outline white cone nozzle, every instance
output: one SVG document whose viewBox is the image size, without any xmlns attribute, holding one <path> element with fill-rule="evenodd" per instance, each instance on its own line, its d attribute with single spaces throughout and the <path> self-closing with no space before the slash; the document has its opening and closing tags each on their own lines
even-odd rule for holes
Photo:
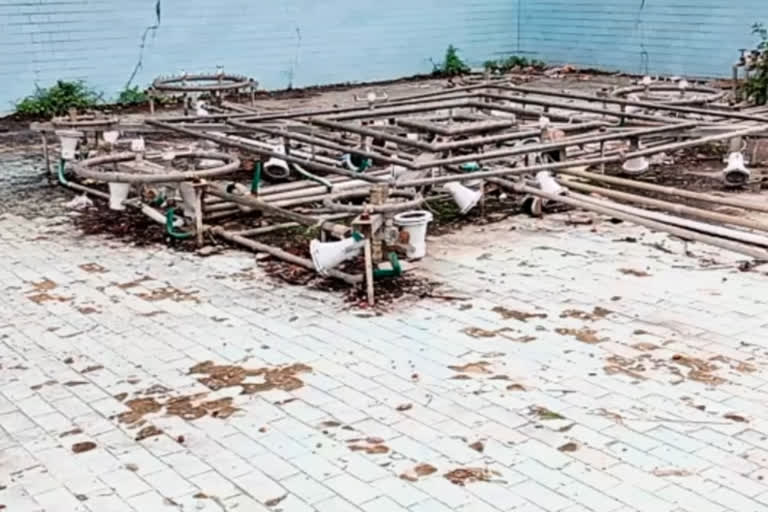
<svg viewBox="0 0 768 512">
<path fill-rule="evenodd" d="M 122 211 L 126 209 L 125 205 L 123 203 L 127 198 L 131 188 L 131 183 L 119 183 L 109 182 L 109 209 L 117 211 Z"/>
<path fill-rule="evenodd" d="M 678 88 L 682 91 L 684 91 L 689 88 L 690 85 L 688 81 L 684 79 L 681 79 L 678 83 Z"/>
<path fill-rule="evenodd" d="M 649 76 L 644 76 L 641 81 L 641 84 L 645 86 L 650 86 L 653 82 L 652 78 Z"/>
<path fill-rule="evenodd" d="M 639 157 L 626 160 L 622 165 L 622 169 L 625 173 L 633 175 L 641 174 L 647 171 L 650 166 L 649 160 L 645 157 Z"/>
<path fill-rule="evenodd" d="M 140 153 L 145 151 L 145 142 L 142 136 L 138 138 L 131 141 L 131 151 L 134 152 Z"/>
<path fill-rule="evenodd" d="M 454 201 L 459 208 L 461 214 L 464 215 L 473 209 L 479 202 L 483 195 L 481 191 L 474 190 L 455 182 L 445 184 L 444 188 L 452 194 Z"/>
<path fill-rule="evenodd" d="M 106 131 L 102 133 L 102 138 L 103 136 L 104 141 L 110 144 L 115 144 L 117 141 L 119 137 L 119 131 L 115 130 L 109 130 L 111 131 Z"/>
<path fill-rule="evenodd" d="M 201 117 L 205 117 L 209 116 L 209 112 L 204 108 L 204 102 L 201 100 L 199 100 L 195 102 L 195 112 L 196 116 Z"/>
<path fill-rule="evenodd" d="M 322 275 L 328 275 L 328 272 L 342 263 L 357 256 L 361 253 L 364 242 L 363 238 L 359 235 L 353 233 L 353 236 L 337 242 L 322 242 L 313 239 L 310 243 L 310 252 L 313 264 L 317 272 Z"/>
<path fill-rule="evenodd" d="M 551 124 L 551 122 L 549 118 L 545 116 L 540 116 L 540 117 L 538 121 L 538 127 L 543 130 L 544 129 L 548 128 Z"/>
<path fill-rule="evenodd" d="M 61 142 L 61 158 L 65 160 L 74 160 L 76 156 L 76 151 L 79 141 L 83 136 L 82 132 L 75 130 L 60 130 L 55 132 Z"/>
<path fill-rule="evenodd" d="M 540 189 L 544 192 L 555 195 L 562 195 L 568 191 L 557 182 L 550 172 L 546 171 L 541 171 L 535 176 Z"/>
<path fill-rule="evenodd" d="M 746 168 L 743 154 L 740 152 L 732 152 L 728 157 L 728 162 L 726 167 L 722 173 L 723 180 L 726 184 L 733 185 L 740 185 L 746 183 L 751 176 L 751 171 Z"/>
<path fill-rule="evenodd" d="M 265 175 L 270 178 L 275 179 L 284 179 L 290 177 L 290 168 L 285 160 L 271 156 L 264 164 L 263 169 Z M 285 145 L 279 145 L 274 147 L 274 152 L 281 154 L 285 154 Z"/>
</svg>

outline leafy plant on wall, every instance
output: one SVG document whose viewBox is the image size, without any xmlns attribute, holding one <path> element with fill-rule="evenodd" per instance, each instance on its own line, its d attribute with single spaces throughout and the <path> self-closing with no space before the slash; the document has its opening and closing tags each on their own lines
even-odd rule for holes
<svg viewBox="0 0 768 512">
<path fill-rule="evenodd" d="M 750 57 L 751 63 L 750 68 L 751 74 L 745 85 L 745 91 L 748 98 L 761 105 L 768 103 L 768 31 L 762 23 L 756 23 L 753 27 L 753 33 L 759 37 L 759 41 L 752 53 Z"/>
</svg>

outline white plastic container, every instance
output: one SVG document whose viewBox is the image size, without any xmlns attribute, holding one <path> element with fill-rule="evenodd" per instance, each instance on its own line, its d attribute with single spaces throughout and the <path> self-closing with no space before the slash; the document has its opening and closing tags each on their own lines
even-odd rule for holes
<svg viewBox="0 0 768 512">
<path fill-rule="evenodd" d="M 404 245 L 406 249 L 406 253 L 409 260 L 414 260 L 422 258 L 426 255 L 426 234 L 428 225 L 433 219 L 433 215 L 427 211 L 410 211 L 397 214 L 394 218 L 395 225 L 401 228 L 401 231 L 407 233 L 407 241 Z"/>
<path fill-rule="evenodd" d="M 131 183 L 119 183 L 109 182 L 109 206 L 111 210 L 122 211 L 126 209 L 125 205 L 123 203 L 127 198 L 131 188 Z"/>
</svg>

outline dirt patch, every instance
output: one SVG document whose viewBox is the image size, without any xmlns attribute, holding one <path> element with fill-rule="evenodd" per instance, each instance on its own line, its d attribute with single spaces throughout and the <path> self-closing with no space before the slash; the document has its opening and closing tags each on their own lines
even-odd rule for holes
<svg viewBox="0 0 768 512">
<path fill-rule="evenodd" d="M 170 300 L 176 302 L 192 302 L 198 304 L 202 301 L 196 296 L 200 292 L 196 291 L 187 292 L 170 286 L 167 286 L 162 288 L 153 289 L 149 292 L 139 293 L 138 297 L 150 302 L 165 300 Z"/>
<path fill-rule="evenodd" d="M 189 252 L 196 250 L 196 244 L 194 239 L 179 239 L 173 238 L 166 234 L 165 229 L 142 213 L 133 209 L 128 209 L 117 215 L 106 207 L 93 207 L 78 213 L 73 219 L 74 225 L 84 236 L 93 236 L 97 235 L 127 243 L 139 247 L 146 247 L 154 245 L 161 245 Z"/>
<path fill-rule="evenodd" d="M 627 268 L 621 268 L 620 267 L 619 272 L 625 275 L 629 275 L 637 277 L 648 277 L 651 275 L 650 274 L 642 270 L 633 269 Z"/>
<path fill-rule="evenodd" d="M 528 320 L 534 318 L 546 319 L 548 315 L 545 313 L 531 313 L 513 310 L 501 306 L 497 306 L 492 309 L 493 312 L 497 313 L 504 319 L 514 319 L 525 323 Z"/>
<path fill-rule="evenodd" d="M 100 265 L 96 263 L 88 263 L 79 265 L 79 268 L 86 272 L 91 273 L 106 273 L 107 269 Z"/>
<path fill-rule="evenodd" d="M 390 448 L 384 444 L 384 440 L 377 438 L 368 438 L 364 439 L 354 439 L 347 441 L 349 450 L 357 452 L 364 452 L 369 455 L 382 454 L 386 454 L 390 452 Z"/>
<path fill-rule="evenodd" d="M 606 317 L 613 312 L 609 310 L 601 307 L 594 307 L 592 313 L 574 309 L 565 310 L 560 314 L 560 318 L 573 318 L 585 321 L 594 321 Z"/>
<path fill-rule="evenodd" d="M 480 361 L 457 366 L 448 366 L 448 368 L 452 370 L 460 373 L 483 374 L 488 374 L 493 373 L 487 368 L 492 364 L 486 361 Z"/>
<path fill-rule="evenodd" d="M 248 369 L 234 365 L 215 365 L 211 360 L 198 364 L 189 369 L 189 374 L 201 374 L 206 376 L 198 378 L 199 382 L 214 391 L 226 388 L 240 386 L 242 394 L 252 394 L 277 389 L 285 391 L 292 391 L 303 387 L 304 383 L 298 376 L 299 374 L 311 372 L 313 368 L 302 364 L 295 364 L 281 367 Z M 246 382 L 246 378 L 257 378 L 261 378 L 262 382 Z"/>
<path fill-rule="evenodd" d="M 442 475 L 448 480 L 455 485 L 464 486 L 470 483 L 482 481 L 483 482 L 491 481 L 493 475 L 500 476 L 500 473 L 483 468 L 459 468 Z"/>
<path fill-rule="evenodd" d="M 437 472 L 437 468 L 427 463 L 422 463 L 417 465 L 410 470 L 400 475 L 400 478 L 405 480 L 412 481 L 416 481 L 420 478 L 426 477 L 433 474 Z"/>
<path fill-rule="evenodd" d="M 153 437 L 158 436 L 163 434 L 163 431 L 153 425 L 149 425 L 149 426 L 142 428 L 137 434 L 135 438 L 136 441 L 141 441 Z"/>
<path fill-rule="evenodd" d="M 595 344 L 599 343 L 603 340 L 597 336 L 596 331 L 585 327 L 580 329 L 564 328 L 559 328 L 555 329 L 555 332 L 564 336 L 571 336 L 582 342 L 590 344 Z"/>
</svg>

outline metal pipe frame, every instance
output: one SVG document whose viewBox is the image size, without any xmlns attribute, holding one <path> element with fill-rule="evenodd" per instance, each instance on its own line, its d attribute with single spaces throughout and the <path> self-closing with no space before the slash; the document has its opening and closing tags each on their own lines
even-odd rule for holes
<svg viewBox="0 0 768 512">
<path fill-rule="evenodd" d="M 589 101 L 597 103 L 612 104 L 623 106 L 632 106 L 678 113 L 706 115 L 720 118 L 762 122 L 768 122 L 768 117 L 716 110 L 659 103 L 645 101 L 629 100 L 613 97 L 599 97 L 578 93 L 547 89 L 538 89 L 530 87 L 498 84 L 490 87 L 500 90 L 531 94 Z"/>
</svg>

